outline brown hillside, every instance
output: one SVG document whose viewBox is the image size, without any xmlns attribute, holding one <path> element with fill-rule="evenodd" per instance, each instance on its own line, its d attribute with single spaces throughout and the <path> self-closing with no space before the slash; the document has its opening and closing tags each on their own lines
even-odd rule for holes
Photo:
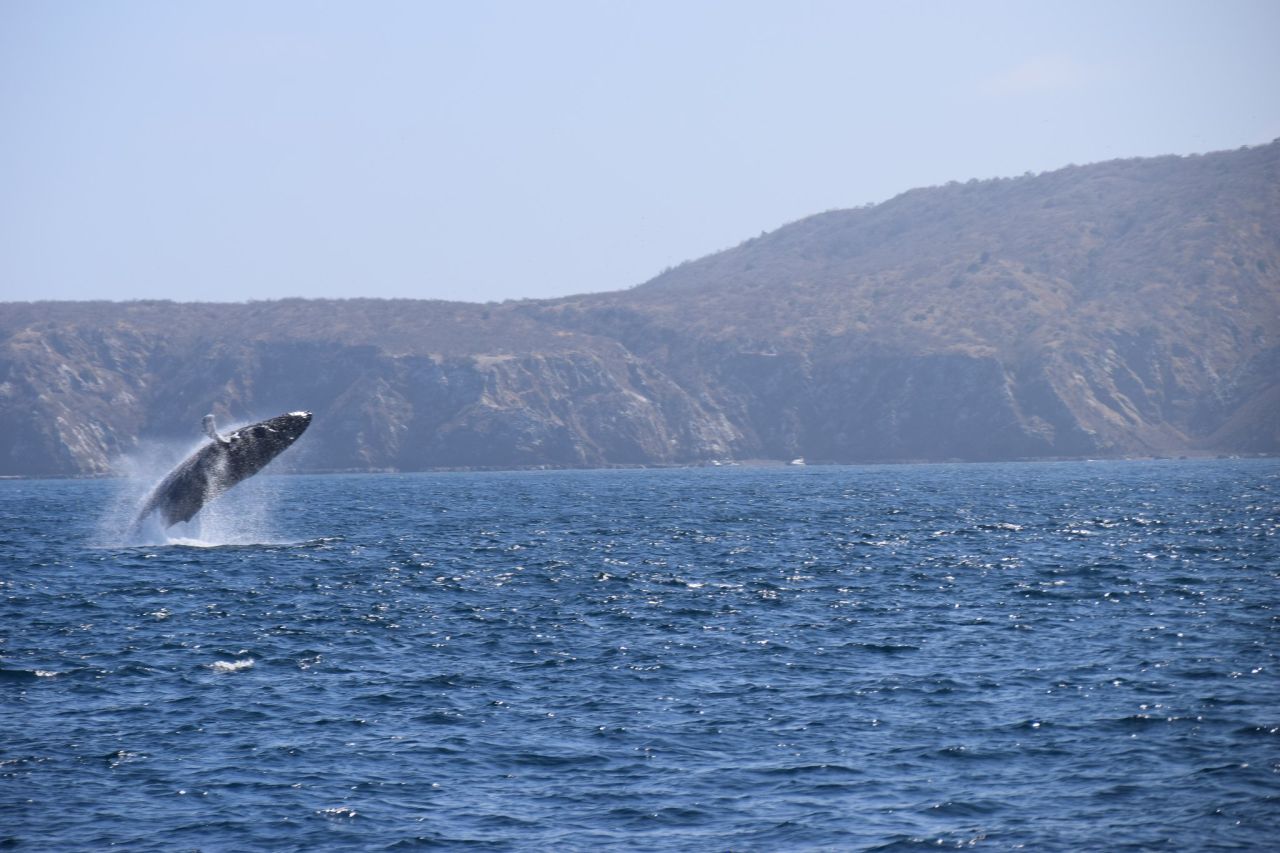
<svg viewBox="0 0 1280 853">
<path fill-rule="evenodd" d="M 230 421 L 306 407 L 316 411 L 316 422 L 293 462 L 303 469 L 418 469 L 426 467 L 693 463 L 713 458 L 910 459 L 995 459 L 1086 454 L 1280 452 L 1280 152 L 1280 143 L 1202 156 L 1118 161 L 1017 178 L 913 190 L 880 205 L 816 215 L 676 269 L 632 290 L 561 299 L 482 305 L 411 300 L 290 300 L 242 304 L 114 303 L 7 303 L 0 306 L 0 474 L 100 474 L 150 436 L 196 436 L 200 416 L 211 409 Z"/>
</svg>

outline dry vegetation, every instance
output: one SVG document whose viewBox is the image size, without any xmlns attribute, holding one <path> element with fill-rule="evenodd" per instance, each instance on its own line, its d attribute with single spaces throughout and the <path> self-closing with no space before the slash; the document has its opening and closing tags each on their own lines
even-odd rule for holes
<svg viewBox="0 0 1280 853">
<path fill-rule="evenodd" d="M 833 458 L 990 458 L 1000 447 L 971 438 L 957 445 L 941 433 L 994 417 L 983 429 L 1008 436 L 1006 455 L 1280 449 L 1280 148 L 1277 144 L 1203 156 L 1119 161 L 1032 176 L 913 190 L 878 206 L 815 215 L 712 256 L 682 265 L 633 290 L 568 298 L 483 305 L 419 300 L 290 300 L 228 304 L 151 302 L 7 303 L 0 306 L 0 473 L 17 471 L 26 457 L 48 457 L 48 471 L 83 472 L 85 448 L 96 448 L 92 469 L 148 431 L 172 432 L 210 405 L 247 413 L 303 388 L 342 428 L 327 439 L 351 467 L 418 467 L 449 463 L 449 452 L 506 463 L 603 464 L 613 461 L 679 462 L 719 455 L 825 454 Z M 904 418 L 926 419 L 935 433 L 902 424 Z"/>
</svg>

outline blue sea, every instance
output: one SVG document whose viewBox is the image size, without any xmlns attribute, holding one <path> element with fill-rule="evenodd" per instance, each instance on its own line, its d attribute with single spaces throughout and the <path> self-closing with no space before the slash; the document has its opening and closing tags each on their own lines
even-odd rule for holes
<svg viewBox="0 0 1280 853">
<path fill-rule="evenodd" d="M 0 481 L 0 848 L 23 850 L 743 850 L 1269 850 L 1280 844 L 1280 460 L 1157 461 L 255 477 L 206 509 L 201 525 L 142 546 L 124 540 L 137 485 L 126 481 Z"/>
</svg>

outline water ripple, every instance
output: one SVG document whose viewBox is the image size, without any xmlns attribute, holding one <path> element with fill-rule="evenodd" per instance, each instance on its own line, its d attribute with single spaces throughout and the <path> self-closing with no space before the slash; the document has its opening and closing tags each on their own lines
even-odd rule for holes
<svg viewBox="0 0 1280 853">
<path fill-rule="evenodd" d="M 1279 824 L 1280 582 L 1280 466 L 1270 460 L 1000 465 L 272 478 L 239 506 L 230 500 L 199 537 L 143 546 L 115 546 L 103 516 L 120 503 L 113 482 L 0 482 L 0 725 L 6 733 L 0 757 L 0 845 L 39 849 L 310 848 L 647 849 L 1270 849 Z"/>
</svg>

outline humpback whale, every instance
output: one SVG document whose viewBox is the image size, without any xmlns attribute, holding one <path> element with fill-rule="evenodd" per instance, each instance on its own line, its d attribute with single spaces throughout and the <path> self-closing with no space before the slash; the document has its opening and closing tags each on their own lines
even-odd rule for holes
<svg viewBox="0 0 1280 853">
<path fill-rule="evenodd" d="M 135 531 L 151 513 L 156 512 L 165 527 L 188 521 L 207 503 L 242 481 L 257 473 L 300 437 L 311 423 L 311 412 L 299 411 L 284 414 L 237 429 L 224 436 L 219 434 L 212 413 L 203 418 L 203 429 L 211 440 L 182 462 L 154 488 L 144 503 L 133 524 Z"/>
</svg>

